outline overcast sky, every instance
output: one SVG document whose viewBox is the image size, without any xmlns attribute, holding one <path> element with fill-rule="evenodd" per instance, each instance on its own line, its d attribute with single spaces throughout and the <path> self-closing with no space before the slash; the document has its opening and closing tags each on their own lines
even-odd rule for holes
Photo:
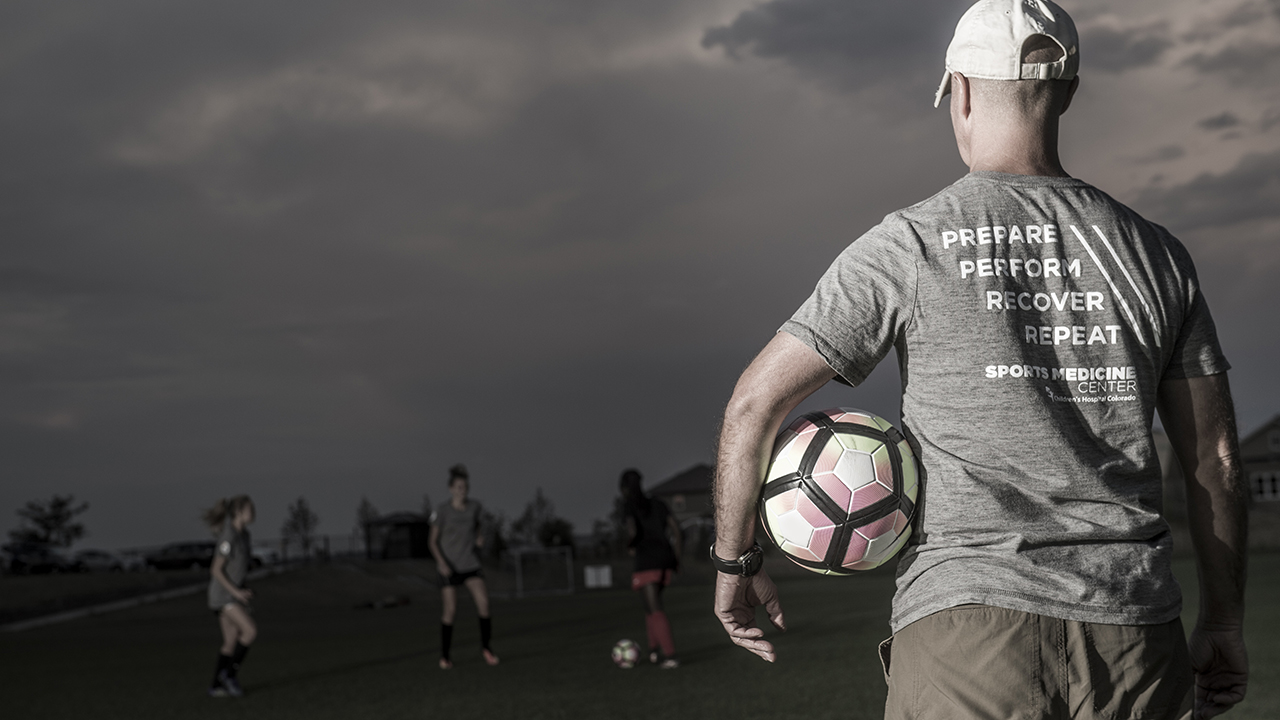
<svg viewBox="0 0 1280 720">
<path fill-rule="evenodd" d="M 196 515 L 219 496 L 248 491 L 259 503 L 258 537 L 277 536 L 287 502 L 304 495 L 319 513 L 321 533 L 349 534 L 362 495 L 383 511 L 419 509 L 424 492 L 443 501 L 447 466 L 462 461 L 472 467 L 473 495 L 492 509 L 516 516 L 539 486 L 581 531 L 608 512 L 620 470 L 635 465 L 651 484 L 711 457 L 718 417 L 739 372 L 802 300 L 838 251 L 889 212 L 928 197 L 963 174 L 945 110 L 931 107 L 949 37 L 968 0 L 459 0 L 455 2 L 203 2 L 9 2 L 0 7 L 0 531 L 15 525 L 20 504 L 61 491 L 89 501 L 87 546 L 127 547 L 203 536 Z M 1193 253 L 1230 362 L 1242 431 L 1280 413 L 1280 282 L 1280 0 L 1063 0 L 1082 32 L 1082 88 L 1064 121 L 1064 166 L 1177 233 Z M 809 405 L 853 404 L 898 419 L 897 369 L 883 366 L 861 389 L 825 388 Z"/>
</svg>

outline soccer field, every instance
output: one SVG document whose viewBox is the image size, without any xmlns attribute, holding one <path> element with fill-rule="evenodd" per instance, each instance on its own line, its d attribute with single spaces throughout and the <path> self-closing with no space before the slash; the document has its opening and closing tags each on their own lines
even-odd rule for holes
<svg viewBox="0 0 1280 720">
<path fill-rule="evenodd" d="M 824 578 L 787 572 L 779 580 L 790 630 L 776 637 L 780 661 L 772 666 L 730 645 L 710 612 L 709 576 L 691 572 L 667 592 L 667 606 L 684 666 L 669 672 L 645 664 L 628 671 L 613 666 L 608 650 L 621 637 L 644 640 L 640 600 L 627 590 L 612 590 L 494 603 L 495 647 L 503 663 L 492 669 L 481 662 L 473 607 L 463 601 L 454 642 L 455 669 L 444 673 L 435 667 L 438 646 L 437 591 L 421 579 L 431 568 L 407 563 L 360 565 L 335 562 L 266 579 L 256 586 L 261 637 L 241 672 L 248 696 L 239 700 L 204 697 L 219 639 L 215 620 L 197 596 L 0 636 L 0 674 L 6 718 L 278 718 L 698 718 L 879 718 L 885 691 L 874 646 L 886 635 L 892 575 L 881 570 L 851 578 Z M 1260 554 L 1251 558 L 1248 629 L 1253 673 L 1248 701 L 1227 716 L 1241 720 L 1280 717 L 1280 620 L 1280 554 Z M 409 606 L 383 610 L 357 609 L 353 606 L 391 594 L 410 595 Z M 1191 564 L 1182 561 L 1177 568 L 1185 587 L 1194 587 Z M 1189 625 L 1195 609 L 1189 601 L 1184 621 Z"/>
</svg>

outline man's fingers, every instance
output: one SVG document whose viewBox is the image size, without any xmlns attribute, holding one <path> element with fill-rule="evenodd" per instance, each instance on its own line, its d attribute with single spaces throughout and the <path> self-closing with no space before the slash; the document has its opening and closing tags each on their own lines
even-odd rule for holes
<svg viewBox="0 0 1280 720">
<path fill-rule="evenodd" d="M 780 607 L 776 613 L 770 613 L 770 620 L 773 625 L 780 630 L 786 631 L 785 621 Z"/>
<path fill-rule="evenodd" d="M 1203 688 L 1197 688 L 1195 716 L 1196 720 L 1207 720 L 1222 714 L 1243 700 L 1244 693 L 1236 689 L 1222 691 Z"/>
<path fill-rule="evenodd" d="M 749 639 L 764 637 L 764 632 L 761 628 L 753 627 L 738 626 L 729 628 L 729 635 L 734 638 L 744 638 Z"/>
<path fill-rule="evenodd" d="M 772 644 L 766 641 L 760 640 L 755 640 L 739 637 L 731 637 L 732 641 L 737 645 L 746 649 L 769 662 L 775 662 L 776 656 Z"/>
</svg>

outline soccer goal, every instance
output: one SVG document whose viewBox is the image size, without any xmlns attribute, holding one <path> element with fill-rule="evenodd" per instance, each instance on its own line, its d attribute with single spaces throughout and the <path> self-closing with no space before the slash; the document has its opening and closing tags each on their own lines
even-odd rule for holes
<svg viewBox="0 0 1280 720">
<path fill-rule="evenodd" d="M 575 573 L 572 549 L 568 547 L 532 547 L 512 549 L 503 553 L 501 579 L 494 577 L 497 593 L 519 598 L 528 596 L 572 593 L 575 588 Z"/>
</svg>

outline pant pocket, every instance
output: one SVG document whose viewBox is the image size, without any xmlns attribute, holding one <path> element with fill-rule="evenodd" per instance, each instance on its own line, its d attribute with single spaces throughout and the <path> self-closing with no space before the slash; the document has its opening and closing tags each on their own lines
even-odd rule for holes
<svg viewBox="0 0 1280 720">
<path fill-rule="evenodd" d="M 1176 717 L 1193 680 L 1184 632 L 1179 619 L 1162 625 L 1134 626 L 1086 624 L 1087 652 L 1094 710 L 1099 717 L 1118 720 L 1151 720 Z"/>
</svg>

